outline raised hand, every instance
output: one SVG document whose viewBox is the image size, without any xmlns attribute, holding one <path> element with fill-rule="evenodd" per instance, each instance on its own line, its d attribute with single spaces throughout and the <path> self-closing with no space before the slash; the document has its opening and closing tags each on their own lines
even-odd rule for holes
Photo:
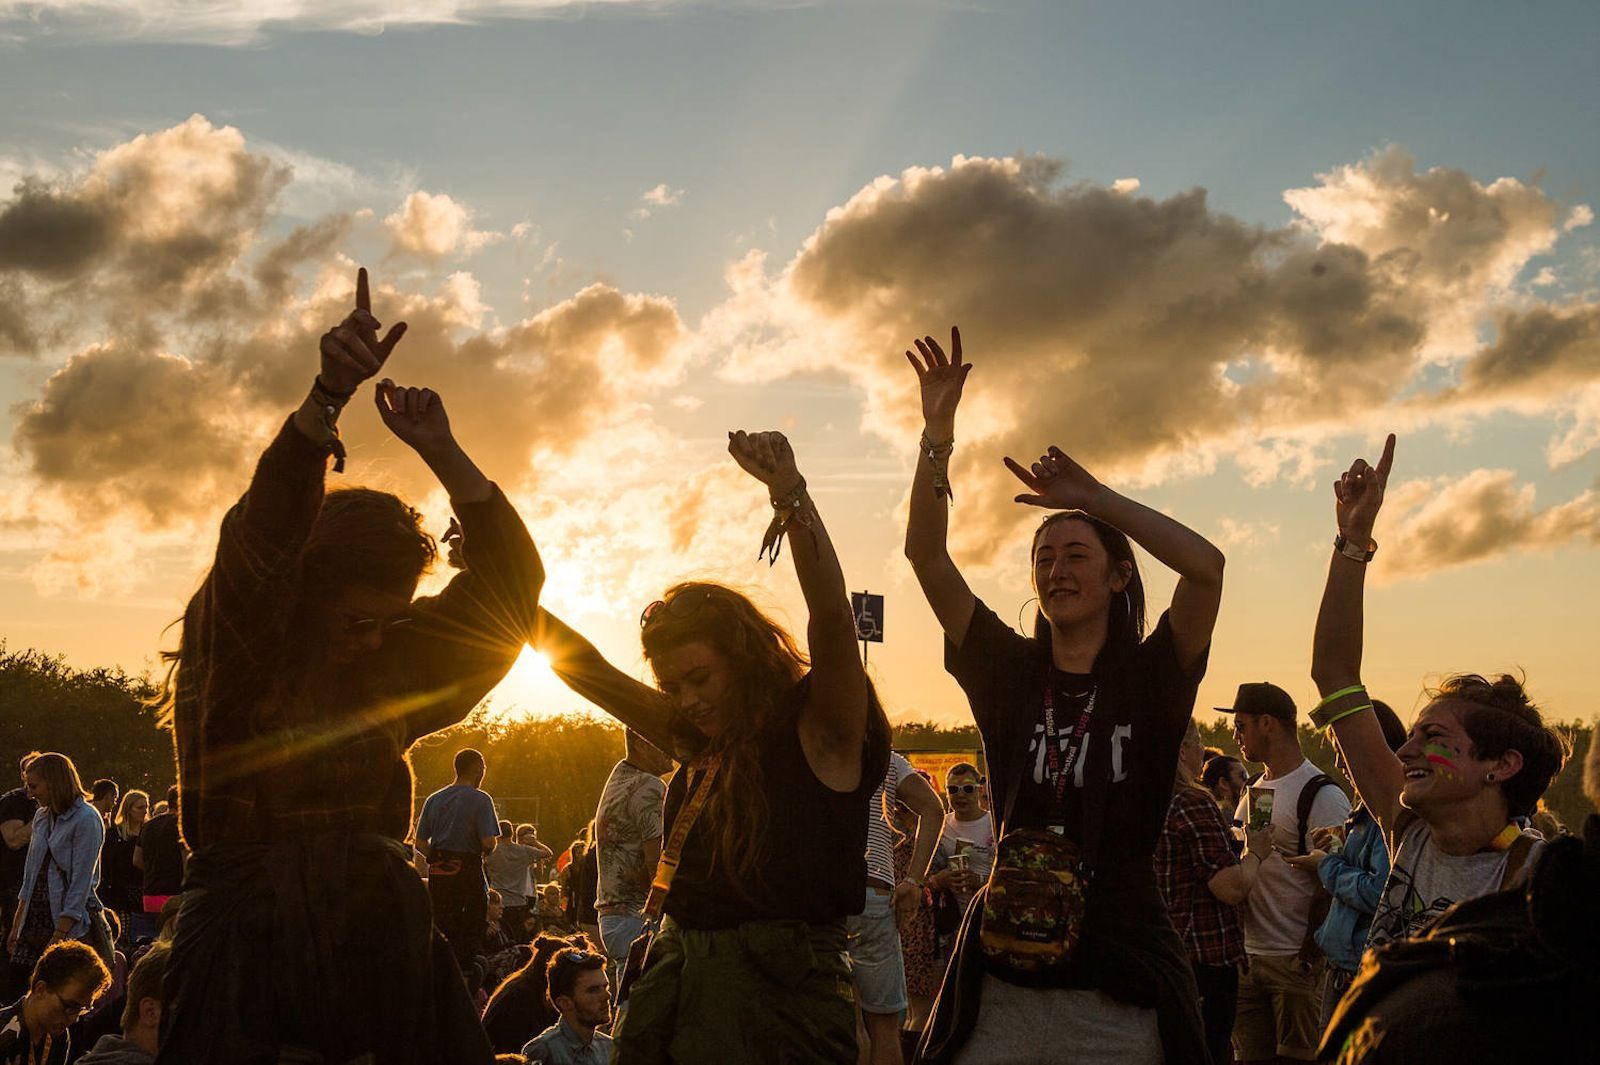
<svg viewBox="0 0 1600 1065">
<path fill-rule="evenodd" d="M 1381 507 L 1393 462 L 1396 440 L 1395 434 L 1390 434 L 1387 438 L 1382 455 L 1375 468 L 1359 457 L 1334 485 L 1338 529 L 1345 538 L 1363 549 L 1369 544 L 1376 517 Z"/>
<path fill-rule="evenodd" d="M 971 363 L 962 363 L 962 345 L 958 328 L 951 327 L 951 352 L 948 358 L 932 335 L 915 341 L 918 355 L 906 350 L 906 356 L 918 375 L 925 427 L 936 444 L 953 436 L 955 413 L 961 397 L 965 381 L 972 368 Z"/>
<path fill-rule="evenodd" d="M 448 417 L 441 399 L 432 389 L 397 386 L 391 379 L 385 378 L 376 389 L 375 400 L 382 422 L 397 437 L 426 458 L 456 446 Z"/>
<path fill-rule="evenodd" d="M 1031 492 L 1015 496 L 1015 502 L 1050 509 L 1073 509 L 1092 510 L 1094 504 L 1104 490 L 1104 486 L 1075 461 L 1053 445 L 1031 468 L 1025 468 L 1009 457 L 1003 458 L 1007 468 L 1029 488 Z"/>
<path fill-rule="evenodd" d="M 742 431 L 730 431 L 728 450 L 740 467 L 775 493 L 789 493 L 801 482 L 793 451 L 783 433 L 775 431 L 749 433 Z"/>
<path fill-rule="evenodd" d="M 405 322 L 394 324 L 381 339 L 376 335 L 382 324 L 372 315 L 367 271 L 362 267 L 358 272 L 355 309 L 338 325 L 323 335 L 320 342 L 321 360 L 320 377 L 325 387 L 336 393 L 344 394 L 353 392 L 361 383 L 377 374 L 406 330 Z"/>
</svg>

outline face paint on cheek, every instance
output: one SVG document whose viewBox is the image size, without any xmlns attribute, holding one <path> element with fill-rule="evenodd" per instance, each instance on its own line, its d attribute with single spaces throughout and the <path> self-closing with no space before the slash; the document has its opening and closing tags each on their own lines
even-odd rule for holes
<svg viewBox="0 0 1600 1065">
<path fill-rule="evenodd" d="M 1453 781 L 1460 781 L 1462 778 L 1460 769 L 1456 761 L 1461 752 L 1453 748 L 1438 743 L 1431 743 L 1424 746 L 1424 752 L 1434 773 Z"/>
</svg>

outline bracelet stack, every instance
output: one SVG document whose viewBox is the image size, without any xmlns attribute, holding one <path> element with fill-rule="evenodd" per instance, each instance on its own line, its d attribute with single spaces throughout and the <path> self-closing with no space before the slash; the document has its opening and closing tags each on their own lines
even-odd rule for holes
<svg viewBox="0 0 1600 1065">
<path fill-rule="evenodd" d="M 1362 711 L 1373 709 L 1373 704 L 1364 685 L 1356 684 L 1330 694 L 1322 699 L 1309 715 L 1313 726 L 1319 728 L 1328 728 L 1338 721 Z"/>
<path fill-rule="evenodd" d="M 338 432 L 337 423 L 338 414 L 353 396 L 355 391 L 337 392 L 327 387 L 318 375 L 314 380 L 309 397 L 318 407 L 321 413 L 323 426 L 327 434 L 324 444 L 326 451 L 334 457 L 334 471 L 342 473 L 345 469 L 346 451 Z"/>
<path fill-rule="evenodd" d="M 953 490 L 949 480 L 948 465 L 954 444 L 954 438 L 937 444 L 930 440 L 925 431 L 919 439 L 919 447 L 929 460 L 933 471 L 933 487 L 938 497 L 953 501 Z"/>
<path fill-rule="evenodd" d="M 792 522 L 809 528 L 812 515 L 806 504 L 806 482 L 802 476 L 793 488 L 781 494 L 774 494 L 769 498 L 775 513 L 765 533 L 758 558 L 767 557 L 770 566 L 776 563 L 781 552 L 782 540 Z"/>
</svg>

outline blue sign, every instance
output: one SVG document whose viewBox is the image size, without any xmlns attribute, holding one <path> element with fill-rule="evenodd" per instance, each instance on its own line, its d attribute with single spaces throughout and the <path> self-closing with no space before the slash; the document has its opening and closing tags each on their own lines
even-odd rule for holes
<svg viewBox="0 0 1600 1065">
<path fill-rule="evenodd" d="M 852 608 L 855 618 L 858 635 L 858 639 L 864 642 L 883 642 L 884 608 L 884 596 L 864 593 L 851 593 Z"/>
</svg>

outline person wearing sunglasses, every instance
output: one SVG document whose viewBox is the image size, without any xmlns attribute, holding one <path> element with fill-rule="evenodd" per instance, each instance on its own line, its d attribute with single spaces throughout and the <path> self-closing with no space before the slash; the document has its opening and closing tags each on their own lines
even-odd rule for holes
<svg viewBox="0 0 1600 1065">
<path fill-rule="evenodd" d="M 1053 512 L 1035 529 L 1029 552 L 1037 607 L 1030 636 L 1020 635 L 976 597 L 952 557 L 947 540 L 956 411 L 972 364 L 963 361 L 960 331 L 952 329 L 950 355 L 930 336 L 906 353 L 918 376 L 924 423 L 909 504 L 905 553 L 945 636 L 945 665 L 964 690 L 983 740 L 998 832 L 995 871 L 966 914 L 946 979 L 917 1053 L 928 1062 L 1204 1062 L 1207 1058 L 1195 982 L 1157 884 L 1152 858 L 1167 814 L 1180 745 L 1204 668 L 1223 587 L 1224 555 L 1193 530 L 1112 490 L 1054 446 L 1029 465 L 1003 460 L 1025 489 L 1014 501 Z M 1133 543 L 1178 575 L 1171 605 L 1147 636 L 1144 591 Z M 1095 382 L 1064 379 L 1050 387 L 1092 387 Z"/>
<path fill-rule="evenodd" d="M 641 613 L 641 643 L 659 688 L 651 688 L 609 665 L 588 641 L 546 613 L 537 644 L 566 683 L 681 762 L 666 792 L 663 851 L 671 852 L 678 818 L 692 816 L 678 863 L 665 888 L 664 916 L 615 1032 L 619 1060 L 635 1065 L 682 1061 L 790 1061 L 799 1063 L 855 1060 L 856 1038 L 846 947 L 846 918 L 863 910 L 868 801 L 887 771 L 889 730 L 857 652 L 855 623 L 837 554 L 782 433 L 730 433 L 729 450 L 740 467 L 763 484 L 775 510 L 762 551 L 775 560 L 785 535 L 808 613 L 808 659 L 788 632 L 739 591 L 709 582 L 679 583 Z"/>
<path fill-rule="evenodd" d="M 610 1021 L 610 987 L 604 954 L 580 949 L 560 950 L 550 958 L 547 968 L 548 997 L 560 1015 L 557 1021 L 523 1046 L 522 1054 L 531 1065 L 608 1065 L 612 1058 L 613 1042 L 611 1037 L 596 1029 Z"/>
<path fill-rule="evenodd" d="M 513 506 L 458 444 L 442 399 L 430 389 L 402 387 L 385 378 L 370 394 L 379 422 L 426 464 L 446 492 L 463 533 L 464 568 L 437 595 L 413 598 L 437 551 L 416 510 L 391 493 L 364 488 L 326 489 L 328 459 L 338 473 L 347 461 L 338 418 L 359 387 L 379 374 L 405 331 L 403 322 L 381 334 L 363 269 L 357 276 L 355 309 L 320 339 L 321 365 L 307 396 L 262 454 L 244 497 L 224 516 L 212 567 L 185 611 L 163 710 L 175 729 L 182 834 L 192 847 L 167 982 L 171 1002 L 162 1017 L 163 1061 L 275 1063 L 283 1059 L 492 1062 L 492 1052 L 448 946 L 430 919 L 428 894 L 407 861 L 414 783 L 405 752 L 417 739 L 459 722 L 511 668 L 533 627 L 544 568 Z"/>
<path fill-rule="evenodd" d="M 0 1065 L 66 1065 L 72 1047 L 68 1029 L 94 1004 L 95 998 L 111 984 L 111 974 L 94 950 L 78 940 L 64 940 L 51 945 L 38 959 L 31 973 L 29 991 L 15 1003 L 0 1009 Z"/>
<path fill-rule="evenodd" d="M 983 803 L 984 778 L 975 766 L 962 761 L 947 771 L 945 789 L 950 807 L 937 848 L 938 871 L 928 881 L 933 889 L 950 891 L 963 911 L 975 892 L 987 879 L 993 866 L 995 842 L 993 819 Z"/>
</svg>

